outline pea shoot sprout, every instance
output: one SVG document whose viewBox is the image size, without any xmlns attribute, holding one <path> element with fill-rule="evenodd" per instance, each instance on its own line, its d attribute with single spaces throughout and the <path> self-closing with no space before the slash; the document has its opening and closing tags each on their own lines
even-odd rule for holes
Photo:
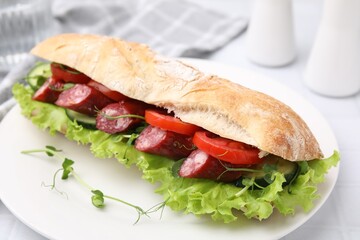
<svg viewBox="0 0 360 240">
<path fill-rule="evenodd" d="M 105 199 L 112 200 L 133 208 L 135 209 L 138 215 L 136 220 L 134 224 L 138 223 L 141 217 L 145 215 L 145 216 L 149 217 L 149 214 L 154 213 L 161 210 L 161 217 L 166 203 L 166 201 L 161 202 L 157 204 L 146 210 L 145 210 L 139 206 L 130 203 L 119 198 L 108 195 L 103 193 L 102 191 L 91 186 L 81 178 L 79 174 L 75 171 L 73 166 L 75 162 L 61 154 L 62 150 L 56 148 L 52 146 L 45 146 L 45 148 L 43 149 L 25 150 L 20 153 L 26 154 L 39 153 L 46 153 L 50 157 L 56 157 L 62 161 L 62 168 L 58 169 L 54 174 L 52 184 L 50 185 L 43 185 L 45 186 L 49 186 L 62 194 L 65 194 L 59 191 L 56 187 L 56 176 L 62 171 L 61 179 L 64 180 L 68 179 L 71 176 L 73 176 L 77 182 L 86 188 L 91 192 L 91 201 L 93 205 L 97 208 L 105 208 Z"/>
</svg>

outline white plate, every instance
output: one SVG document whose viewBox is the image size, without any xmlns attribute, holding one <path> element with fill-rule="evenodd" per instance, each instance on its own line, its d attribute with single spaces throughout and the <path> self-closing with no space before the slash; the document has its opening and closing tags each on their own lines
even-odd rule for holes
<svg viewBox="0 0 360 240">
<path fill-rule="evenodd" d="M 297 212 L 294 216 L 284 217 L 275 213 L 267 220 L 261 222 L 243 219 L 230 224 L 215 223 L 208 217 L 198 218 L 192 215 L 185 215 L 181 213 L 174 213 L 166 207 L 161 220 L 159 215 L 154 215 L 150 218 L 143 217 L 137 225 L 133 225 L 137 215 L 134 210 L 115 202 L 107 201 L 107 207 L 101 210 L 94 208 L 90 201 L 90 193 L 71 178 L 66 181 L 57 180 L 57 188 L 67 193 L 68 198 L 43 186 L 42 183 L 50 184 L 54 172 L 61 167 L 61 161 L 48 157 L 43 154 L 33 155 L 24 155 L 19 152 L 26 149 L 42 148 L 46 145 L 52 145 L 65 151 L 65 155 L 75 161 L 74 169 L 90 184 L 106 193 L 139 205 L 146 209 L 161 201 L 161 197 L 153 192 L 156 187 L 141 179 L 141 173 L 135 168 L 127 169 L 114 159 L 95 159 L 91 154 L 87 146 L 80 146 L 66 139 L 62 135 L 50 136 L 47 132 L 41 131 L 21 115 L 18 105 L 5 117 L 0 126 L 1 165 L 0 184 L 0 197 L 4 204 L 23 222 L 39 233 L 51 239 L 131 239 L 194 239 L 242 239 L 277 239 L 291 232 L 308 220 L 323 204 L 331 193 L 338 176 L 338 168 L 333 168 L 327 176 L 326 182 L 318 187 L 322 197 L 315 203 L 315 208 L 309 213 Z M 308 124 L 319 141 L 322 149 L 326 155 L 331 155 L 334 149 L 338 149 L 337 143 L 333 133 L 326 121 L 316 109 L 305 100 L 292 91 L 268 78 L 245 70 L 236 69 L 216 63 L 202 60 L 183 59 L 205 71 L 209 71 L 247 86 L 267 93 L 285 102 L 298 112 Z"/>
</svg>

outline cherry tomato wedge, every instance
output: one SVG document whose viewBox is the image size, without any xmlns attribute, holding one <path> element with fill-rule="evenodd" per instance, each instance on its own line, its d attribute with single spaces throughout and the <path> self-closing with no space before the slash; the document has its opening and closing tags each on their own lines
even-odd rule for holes
<svg viewBox="0 0 360 240">
<path fill-rule="evenodd" d="M 92 78 L 90 78 L 84 74 L 76 70 L 61 64 L 55 63 L 51 63 L 51 70 L 53 77 L 57 79 L 62 80 L 65 82 L 77 83 L 84 84 L 88 83 L 91 79 Z"/>
<path fill-rule="evenodd" d="M 91 80 L 86 84 L 89 86 L 94 88 L 102 93 L 106 96 L 115 101 L 118 102 L 129 99 L 128 97 L 118 92 L 111 90 L 102 84 L 97 82 L 93 80 Z"/>
<path fill-rule="evenodd" d="M 243 143 L 220 137 L 216 135 L 209 132 L 203 131 L 199 131 L 194 134 L 193 143 L 200 149 L 210 155 L 218 159 L 234 164 L 257 164 L 262 162 L 263 160 L 258 157 L 259 149 Z"/>
<path fill-rule="evenodd" d="M 151 125 L 154 126 L 161 128 L 161 129 L 170 131 L 186 135 L 191 136 L 197 131 L 201 128 L 197 126 L 189 123 L 184 122 L 177 118 L 166 114 L 156 110 L 145 110 L 145 121 Z"/>
</svg>

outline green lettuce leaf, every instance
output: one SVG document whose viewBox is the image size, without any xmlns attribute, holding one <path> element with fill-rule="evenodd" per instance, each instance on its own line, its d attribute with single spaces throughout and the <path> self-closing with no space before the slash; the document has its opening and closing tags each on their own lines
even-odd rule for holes
<svg viewBox="0 0 360 240">
<path fill-rule="evenodd" d="M 273 213 L 274 209 L 285 215 L 294 214 L 298 205 L 308 212 L 313 206 L 313 201 L 318 198 L 316 185 L 325 180 L 325 175 L 330 168 L 336 166 L 340 158 L 336 150 L 333 155 L 327 159 L 301 162 L 301 174 L 290 186 L 282 187 L 285 180 L 284 176 L 278 172 L 273 173 L 274 181 L 268 186 L 263 189 L 256 189 L 250 185 L 240 188 L 230 184 L 220 183 L 203 179 L 192 179 L 176 177 L 172 172 L 173 160 L 137 151 L 133 146 L 128 144 L 125 136 L 116 134 L 110 135 L 100 131 L 86 129 L 68 119 L 63 109 L 54 105 L 30 100 L 34 90 L 26 86 L 16 83 L 13 88 L 13 93 L 22 110 L 22 114 L 29 118 L 36 125 L 41 129 L 46 129 L 52 134 L 59 132 L 63 133 L 69 139 L 81 144 L 88 144 L 93 154 L 99 158 L 117 158 L 119 162 L 126 166 L 136 165 L 143 174 L 143 178 L 152 183 L 159 183 L 156 193 L 161 194 L 169 207 L 174 210 L 193 214 L 197 216 L 204 215 L 210 215 L 214 220 L 228 223 L 236 220 L 240 211 L 248 218 L 266 219 Z"/>
</svg>

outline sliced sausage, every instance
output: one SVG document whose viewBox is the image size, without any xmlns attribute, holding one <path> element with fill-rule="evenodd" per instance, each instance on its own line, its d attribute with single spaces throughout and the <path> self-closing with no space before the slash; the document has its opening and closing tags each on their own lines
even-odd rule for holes
<svg viewBox="0 0 360 240">
<path fill-rule="evenodd" d="M 92 115 L 92 116 L 96 115 L 97 110 L 101 109 L 107 105 L 113 102 L 112 100 L 107 97 L 97 90 L 84 84 L 75 84 L 75 86 L 69 89 L 62 92 L 55 103 L 57 105 L 66 108 L 88 115 Z"/>
<path fill-rule="evenodd" d="M 180 159 L 188 156 L 194 148 L 190 137 L 180 134 L 160 129 L 160 128 L 149 125 L 149 126 L 145 128 L 135 142 L 135 148 L 140 151 L 150 153 L 167 157 L 173 159 Z"/>
<path fill-rule="evenodd" d="M 135 115 L 144 116 L 146 106 L 140 102 L 134 101 L 127 101 L 125 102 L 113 103 L 108 105 L 101 110 L 98 114 L 96 120 L 96 125 L 97 129 L 101 130 L 107 133 L 112 134 L 126 131 L 134 127 L 143 121 L 142 119 L 134 117 L 123 117 L 121 116 L 132 114 L 130 115 Z"/>
<path fill-rule="evenodd" d="M 106 96 L 115 101 L 116 102 L 125 101 L 130 99 L 126 96 L 116 91 L 111 90 L 102 84 L 93 80 L 91 80 L 86 84 L 91 87 L 92 87 L 101 92 Z"/>
<path fill-rule="evenodd" d="M 48 103 L 54 103 L 58 98 L 61 92 L 64 85 L 64 82 L 56 79 L 52 77 L 49 77 L 44 83 L 35 93 L 32 98 L 33 100 L 40 101 Z"/>
<path fill-rule="evenodd" d="M 186 178 L 197 178 L 210 179 L 216 181 L 227 182 L 231 182 L 237 180 L 241 175 L 241 171 L 231 171 L 225 172 L 226 168 L 223 166 L 234 168 L 241 167 L 241 166 L 228 163 L 215 158 L 209 155 L 203 151 L 199 149 L 192 152 L 183 163 L 181 167 L 180 166 L 179 176 Z"/>
</svg>

